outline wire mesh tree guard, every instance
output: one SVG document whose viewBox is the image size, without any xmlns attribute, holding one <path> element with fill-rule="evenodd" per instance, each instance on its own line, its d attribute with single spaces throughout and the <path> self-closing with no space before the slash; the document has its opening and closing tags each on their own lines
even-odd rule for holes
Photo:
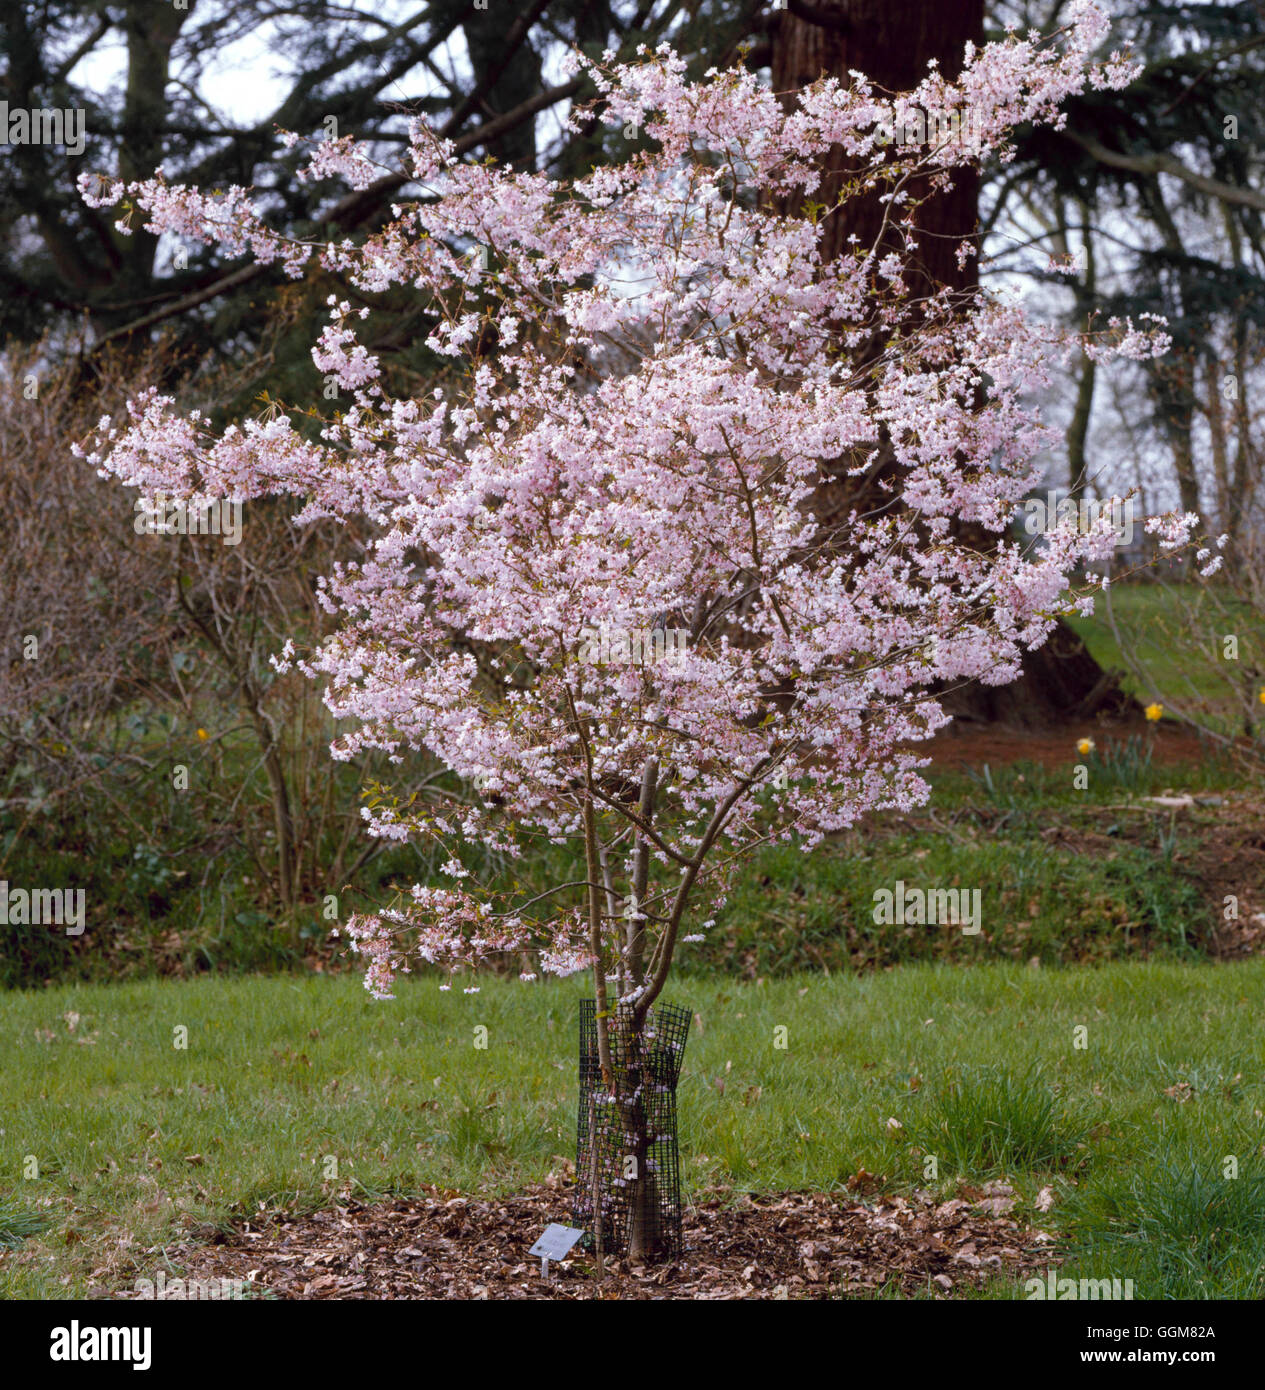
<svg viewBox="0 0 1265 1390">
<path fill-rule="evenodd" d="M 572 1218 L 587 1231 L 585 1245 L 609 1255 L 637 1254 L 650 1261 L 672 1260 L 682 1253 L 682 1226 L 676 1093 L 692 1011 L 668 1004 L 652 1005 L 638 1033 L 631 1006 L 619 1005 L 610 1018 L 610 1044 L 615 1094 L 604 1083 L 599 1057 L 595 1000 L 580 1003 L 579 1102 L 577 1125 L 576 1191 Z"/>
</svg>

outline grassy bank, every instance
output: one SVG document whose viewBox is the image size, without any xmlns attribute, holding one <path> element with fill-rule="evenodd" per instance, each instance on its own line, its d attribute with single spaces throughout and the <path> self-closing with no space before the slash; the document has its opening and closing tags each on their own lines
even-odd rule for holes
<svg viewBox="0 0 1265 1390">
<path fill-rule="evenodd" d="M 851 834 L 836 837 L 807 858 L 793 848 L 770 849 L 745 867 L 707 947 L 691 954 L 691 967 L 757 976 L 807 969 L 871 968 L 915 960 L 1039 959 L 1048 965 L 1204 951 L 1227 893 L 1242 890 L 1220 867 L 1210 874 L 1201 860 L 1232 840 L 1245 813 L 1220 794 L 1242 792 L 1240 776 L 1211 757 L 1197 767 L 1154 763 L 1147 739 L 1105 736 L 1089 758 L 1089 786 L 1073 786 L 1074 741 L 1069 734 L 1066 765 L 958 766 L 947 758 L 931 772 L 934 789 L 929 807 L 909 816 L 873 817 Z M 188 849 L 163 853 L 132 841 L 125 829 L 103 813 L 80 841 L 60 822 L 13 843 L 0 876 L 14 886 L 52 884 L 85 890 L 87 929 L 75 938 L 45 926 L 12 926 L 0 936 L 0 986 L 25 987 L 53 980 L 101 980 L 341 968 L 346 960 L 318 898 L 285 915 L 270 909 L 252 867 L 231 845 L 208 857 Z M 982 932 L 973 936 L 874 922 L 875 893 L 897 883 L 981 892 Z M 325 885 L 339 900 L 339 915 L 391 900 L 396 886 L 442 879 L 432 852 L 396 846 L 350 881 Z M 556 849 L 504 868 L 526 897 L 579 876 L 576 859 Z M 1171 788 L 1199 794 L 1203 805 L 1173 824 L 1139 799 Z M 47 852 L 44 835 L 60 837 L 58 853 Z M 167 826 L 161 807 L 154 805 L 153 822 Z"/>
</svg>

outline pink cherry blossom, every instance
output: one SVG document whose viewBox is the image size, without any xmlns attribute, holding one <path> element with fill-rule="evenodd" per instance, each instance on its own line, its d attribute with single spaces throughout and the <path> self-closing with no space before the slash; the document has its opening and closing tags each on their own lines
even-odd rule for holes
<svg viewBox="0 0 1265 1390">
<path fill-rule="evenodd" d="M 523 977 L 588 969 L 641 1012 L 659 995 L 678 944 L 707 930 L 745 853 L 778 839 L 810 849 L 877 809 L 909 810 L 928 796 L 917 747 L 948 722 L 936 693 L 947 681 L 1006 682 L 1072 605 L 1071 571 L 1111 543 L 1107 528 L 1054 527 L 1034 549 L 1008 531 L 1051 435 L 1029 403 L 1060 354 L 1082 347 L 985 296 L 910 304 L 902 256 L 861 246 L 826 264 L 817 249 L 826 217 L 774 212 L 769 194 L 818 191 L 820 158 L 834 145 L 867 160 L 857 187 L 889 196 L 893 223 L 912 245 L 910 177 L 1001 154 L 1017 122 L 1060 123 L 1059 102 L 1086 89 L 1127 81 L 1126 62 L 1090 63 L 1107 23 L 1095 5 L 1075 3 L 1060 41 L 1012 37 L 972 51 L 956 84 L 933 72 L 914 93 L 883 99 L 864 80 L 816 82 L 789 111 L 748 71 L 714 72 L 696 83 L 666 46 L 630 65 L 589 64 L 611 125 L 638 124 L 652 148 L 570 184 L 457 160 L 418 122 L 409 163 L 428 199 L 396 206 L 392 223 L 360 245 L 305 246 L 271 229 L 240 188 L 209 197 L 156 179 L 84 192 L 141 209 L 149 227 L 279 263 L 296 276 L 312 255 L 361 294 L 408 289 L 428 314 L 427 341 L 453 368 L 426 396 L 392 399 L 349 299 L 334 299 L 312 357 L 341 393 L 314 440 L 285 417 L 246 420 L 220 434 L 158 393 L 138 397 L 125 424 L 106 420 L 87 457 L 124 483 L 176 497 L 294 497 L 297 518 L 367 516 L 377 528 L 362 561 L 325 576 L 321 596 L 340 626 L 318 650 L 280 657 L 324 681 L 329 711 L 345 723 L 334 757 L 380 748 L 399 761 L 425 754 L 460 778 L 465 790 L 413 805 L 378 796 L 363 810 L 368 832 L 435 848 L 445 886 L 416 885 L 390 910 L 353 917 L 345 929 L 378 996 L 413 962 L 466 970 L 496 958 L 530 958 Z M 537 897 L 479 879 L 488 852 L 512 859 L 547 843 L 583 847 L 585 868 Z M 824 476 L 869 471 L 880 449 L 889 460 L 878 500 L 825 526 L 812 507 Z M 882 146 L 913 109 L 972 111 L 972 139 L 955 144 Z M 351 140 L 318 144 L 307 173 L 365 185 L 376 172 Z M 1160 328 L 1115 324 L 1088 351 L 1140 355 L 1163 347 Z M 1189 538 L 1191 517 L 1156 522 L 1166 546 Z M 992 546 L 960 540 L 962 521 L 985 528 Z M 849 350 L 877 340 L 883 349 L 862 359 Z"/>
</svg>

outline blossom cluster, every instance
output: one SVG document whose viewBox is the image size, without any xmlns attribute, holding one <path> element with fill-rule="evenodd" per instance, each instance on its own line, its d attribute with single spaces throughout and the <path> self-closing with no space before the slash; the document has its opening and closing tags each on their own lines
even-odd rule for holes
<svg viewBox="0 0 1265 1390">
<path fill-rule="evenodd" d="M 620 970 L 631 952 L 629 918 L 671 937 L 686 892 L 702 890 L 713 918 L 739 853 L 777 838 L 811 847 L 877 808 L 911 808 L 927 795 L 916 747 L 947 722 L 936 692 L 957 681 L 1008 682 L 1069 603 L 1072 569 L 1110 551 L 1111 526 L 1054 525 L 1036 551 L 1009 538 L 1009 520 L 1040 474 L 1033 460 L 1050 435 L 1027 403 L 1062 347 L 1005 302 L 909 303 L 898 256 L 864 247 L 827 262 L 818 251 L 825 216 L 786 210 L 769 193 L 815 193 L 822 156 L 834 145 L 873 161 L 846 196 L 883 189 L 914 248 L 907 174 L 1001 151 L 1017 121 L 1053 121 L 1068 94 L 1128 80 L 1124 60 L 1090 63 L 1106 22 L 1094 6 L 1075 3 L 1062 45 L 1014 37 L 971 52 L 956 85 L 934 73 L 911 95 L 880 100 L 863 77 L 816 82 L 789 111 L 748 71 L 718 72 L 691 83 L 682 59 L 665 47 L 631 65 L 591 65 L 606 121 L 641 125 L 653 148 L 570 183 L 465 163 L 416 123 L 411 166 L 428 195 L 361 244 L 305 248 L 270 230 L 239 189 L 211 198 L 155 180 L 109 190 L 146 210 L 150 230 L 200 238 L 299 271 L 310 253 L 347 281 L 312 356 L 351 398 L 311 441 L 282 416 L 219 433 L 157 393 L 135 401 L 126 427 L 106 420 L 89 457 L 123 482 L 176 495 L 303 498 L 298 518 L 368 516 L 378 528 L 363 562 L 326 576 L 323 595 L 341 625 L 301 666 L 325 680 L 330 712 L 350 724 L 334 755 L 384 748 L 397 761 L 425 753 L 479 791 L 439 804 L 365 807 L 372 833 L 441 842 L 461 889 L 415 887 L 397 910 L 356 918 L 347 928 L 380 995 L 410 959 L 472 967 L 496 953 L 536 951 L 542 969 L 578 970 L 596 959 L 583 910 L 550 895 L 545 911 L 471 891 L 466 863 L 476 845 L 516 855 L 525 841 L 580 839 L 593 812 L 606 862 L 598 953 Z M 353 300 L 400 286 L 420 296 L 431 316 L 427 343 L 455 369 L 425 397 L 391 398 Z M 917 106 L 973 110 L 972 148 L 882 150 L 879 132 Z M 586 635 L 606 627 L 688 633 L 670 661 L 592 662 Z M 863 477 L 878 466 L 878 492 L 834 518 L 816 504 L 826 480 Z M 310 172 L 366 184 L 370 164 L 350 141 L 317 150 Z M 1142 354 L 1163 347 L 1159 331 L 1121 323 L 1100 350 Z M 632 811 L 647 766 L 661 770 L 653 824 Z M 631 890 L 638 853 L 649 853 L 652 879 L 639 902 Z M 1190 521 L 1164 521 L 1163 539 L 1179 544 Z"/>
</svg>

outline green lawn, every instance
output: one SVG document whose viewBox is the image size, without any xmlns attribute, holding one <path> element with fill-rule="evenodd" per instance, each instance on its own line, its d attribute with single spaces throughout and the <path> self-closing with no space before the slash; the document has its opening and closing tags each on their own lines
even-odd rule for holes
<svg viewBox="0 0 1265 1390">
<path fill-rule="evenodd" d="M 862 1167 L 884 1178 L 890 1191 L 926 1185 L 949 1194 L 960 1183 L 1005 1175 L 1022 1197 L 1020 1214 L 1060 1236 L 1076 1276 L 1134 1278 L 1137 1297 L 1265 1295 L 1265 1086 L 1262 1071 L 1265 960 L 1233 965 L 1128 962 L 1064 971 L 1009 965 L 910 965 L 862 976 L 800 975 L 747 986 L 701 976 L 681 980 L 669 997 L 698 1011 L 681 1086 L 683 1169 L 690 1189 L 837 1188 Z M 530 986 L 486 980 L 476 996 L 414 981 L 391 1003 L 373 1004 L 353 978 L 223 977 L 8 993 L 0 1005 L 0 1295 L 38 1298 L 129 1287 L 156 1263 L 144 1250 L 197 1224 L 284 1206 L 328 1203 L 349 1192 L 407 1191 L 425 1183 L 505 1191 L 545 1176 L 574 1150 L 575 1010 L 582 982 Z M 1047 1185 L 1056 1203 L 1042 1216 L 1027 1207 Z M 938 1177 L 924 1181 L 926 1155 L 937 1157 Z M 187 1050 L 172 1046 L 186 1027 Z"/>
<path fill-rule="evenodd" d="M 1245 691 L 1250 702 L 1265 678 L 1265 627 L 1261 615 L 1214 586 L 1200 584 L 1136 583 L 1113 586 L 1108 595 L 1097 597 L 1094 617 L 1068 619 L 1101 666 L 1126 671 L 1125 688 L 1143 701 L 1180 702 L 1185 707 L 1210 714 L 1225 709 L 1230 729 L 1239 732 L 1238 699 Z M 1143 667 L 1143 673 L 1133 672 L 1124 658 L 1116 632 Z M 1238 655 L 1233 661 L 1225 658 L 1224 637 L 1237 637 Z"/>
</svg>

